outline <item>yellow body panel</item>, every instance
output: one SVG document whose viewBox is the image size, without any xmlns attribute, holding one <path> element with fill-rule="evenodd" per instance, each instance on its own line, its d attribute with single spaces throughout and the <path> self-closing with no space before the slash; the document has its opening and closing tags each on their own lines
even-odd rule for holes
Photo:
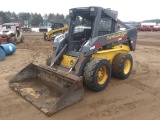
<svg viewBox="0 0 160 120">
<path fill-rule="evenodd" d="M 93 57 L 91 58 L 101 58 L 106 59 L 110 61 L 111 64 L 115 56 L 119 53 L 129 53 L 130 51 L 130 50 L 129 46 L 120 44 L 121 45 L 117 45 L 115 46 L 111 49 L 107 50 L 103 50 L 99 51 L 91 56 Z"/>
<path fill-rule="evenodd" d="M 120 44 L 120 45 L 115 46 L 111 49 L 107 50 L 103 50 L 99 51 L 91 56 L 93 57 L 91 58 L 101 58 L 106 59 L 110 61 L 111 64 L 112 62 L 114 57 L 119 53 L 129 53 L 130 51 L 130 50 L 129 46 L 124 45 Z M 76 57 L 69 56 L 67 55 L 63 55 L 63 58 L 61 62 L 61 65 L 67 67 L 71 67 L 74 62 L 75 62 L 76 58 Z"/>
<path fill-rule="evenodd" d="M 61 65 L 67 67 L 71 67 L 74 62 L 75 62 L 76 58 L 76 57 L 69 56 L 65 55 L 63 55 L 63 58 L 61 62 Z"/>
<path fill-rule="evenodd" d="M 67 26 L 62 27 L 57 29 L 51 30 L 50 31 L 46 33 L 48 39 L 50 39 L 51 36 L 55 34 L 54 33 L 63 31 L 67 31 L 69 27 Z"/>
</svg>

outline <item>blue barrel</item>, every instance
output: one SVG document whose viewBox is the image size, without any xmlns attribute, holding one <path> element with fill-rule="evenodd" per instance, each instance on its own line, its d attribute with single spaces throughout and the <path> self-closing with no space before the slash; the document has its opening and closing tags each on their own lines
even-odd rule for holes
<svg viewBox="0 0 160 120">
<path fill-rule="evenodd" d="M 0 47 L 0 61 L 4 60 L 6 55 L 4 49 L 3 51 L 2 47 Z"/>
<path fill-rule="evenodd" d="M 14 44 L 10 43 L 6 44 L 1 44 L 1 46 L 5 52 L 6 55 L 10 55 L 14 53 L 16 50 L 16 46 Z"/>
</svg>

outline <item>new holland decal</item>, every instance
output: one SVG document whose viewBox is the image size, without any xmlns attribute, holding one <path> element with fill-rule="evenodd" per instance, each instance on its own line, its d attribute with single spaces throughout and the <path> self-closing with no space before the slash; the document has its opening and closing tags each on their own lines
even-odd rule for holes
<svg viewBox="0 0 160 120">
<path fill-rule="evenodd" d="M 116 38 L 123 37 L 127 34 L 126 30 L 125 32 L 121 32 L 107 36 L 107 40 L 115 39 Z"/>
</svg>

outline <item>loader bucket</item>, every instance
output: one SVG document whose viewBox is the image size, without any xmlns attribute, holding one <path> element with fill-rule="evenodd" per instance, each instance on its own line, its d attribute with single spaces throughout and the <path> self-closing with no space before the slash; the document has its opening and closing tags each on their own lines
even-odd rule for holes
<svg viewBox="0 0 160 120">
<path fill-rule="evenodd" d="M 82 78 L 68 73 L 61 70 L 52 68 L 48 66 L 42 65 L 37 66 L 37 65 L 32 64 L 32 63 L 28 65 L 22 70 L 14 77 L 13 77 L 9 83 L 9 86 L 15 90 L 20 95 L 27 100 L 44 113 L 49 116 L 58 111 L 69 106 L 78 102 L 81 100 L 84 94 L 84 90 L 82 82 Z"/>
</svg>

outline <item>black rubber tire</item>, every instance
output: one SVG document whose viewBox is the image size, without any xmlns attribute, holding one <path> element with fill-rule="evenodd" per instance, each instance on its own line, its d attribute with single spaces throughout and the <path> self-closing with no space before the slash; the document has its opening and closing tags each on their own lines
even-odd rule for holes
<svg viewBox="0 0 160 120">
<path fill-rule="evenodd" d="M 118 54 L 117 54 L 113 60 L 112 65 L 112 76 L 118 79 L 127 79 L 131 73 L 132 71 L 133 63 L 133 59 L 131 55 L 130 54 L 120 53 Z M 124 68 L 126 60 L 130 60 L 131 64 L 129 71 L 126 75 L 124 72 Z"/>
<path fill-rule="evenodd" d="M 8 41 L 8 43 L 18 44 L 17 43 L 16 37 L 11 37 Z"/>
<path fill-rule="evenodd" d="M 51 36 L 50 39 L 52 41 L 56 40 L 55 39 L 55 37 Z"/>
<path fill-rule="evenodd" d="M 109 62 L 110 61 L 108 61 L 104 59 L 97 58 L 93 58 L 89 63 L 87 63 L 86 67 L 85 67 L 83 76 L 84 80 L 84 84 L 90 89 L 94 91 L 103 91 L 101 90 L 105 89 L 109 82 L 111 77 L 111 66 Z M 102 66 L 105 66 L 107 71 L 108 77 L 104 83 L 103 84 L 99 84 L 97 78 L 98 72 Z"/>
<path fill-rule="evenodd" d="M 47 40 L 47 36 L 45 32 L 44 34 L 44 40 L 46 41 Z"/>
<path fill-rule="evenodd" d="M 20 41 L 20 42 L 24 42 L 24 36 L 22 34 Z"/>
</svg>

